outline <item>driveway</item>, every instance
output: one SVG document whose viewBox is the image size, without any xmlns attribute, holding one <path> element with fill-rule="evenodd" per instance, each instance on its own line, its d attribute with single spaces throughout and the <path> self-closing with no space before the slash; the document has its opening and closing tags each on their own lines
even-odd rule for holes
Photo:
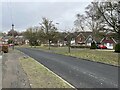
<svg viewBox="0 0 120 90">
<path fill-rule="evenodd" d="M 117 88 L 118 86 L 118 67 L 116 67 L 104 64 L 93 62 L 85 60 L 72 57 L 56 54 L 39 50 L 32 49 L 28 48 L 17 48 L 21 51 L 35 59 L 42 64 L 48 68 L 52 71 L 57 74 L 70 83 L 77 88 Z"/>
</svg>

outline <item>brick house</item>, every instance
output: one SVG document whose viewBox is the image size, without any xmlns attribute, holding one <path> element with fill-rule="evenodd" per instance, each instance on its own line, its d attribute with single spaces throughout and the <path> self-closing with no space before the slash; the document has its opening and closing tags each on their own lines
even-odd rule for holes
<svg viewBox="0 0 120 90">
<path fill-rule="evenodd" d="M 75 42 L 77 44 L 85 45 L 87 43 L 86 40 L 87 38 L 88 40 L 88 36 L 92 36 L 92 32 L 79 32 L 77 35 L 76 33 Z"/>
<path fill-rule="evenodd" d="M 79 33 L 75 39 L 75 43 L 78 44 L 85 44 L 85 41 L 86 37 L 82 34 L 84 33 L 80 33 L 80 35 Z"/>
<path fill-rule="evenodd" d="M 92 33 L 93 32 L 88 31 L 90 32 L 86 31 L 88 32 L 77 32 L 71 33 L 72 35 L 72 39 L 71 44 L 74 45 L 82 45 L 91 46 L 91 44 L 93 41 L 97 44 L 101 44 L 104 45 L 109 49 L 113 49 L 117 42 L 116 37 L 116 35 L 113 35 L 116 33 L 110 33 L 107 35 L 106 36 L 105 32 L 101 32 L 93 38 Z M 66 36 L 65 39 L 67 36 L 66 34 Z"/>
</svg>

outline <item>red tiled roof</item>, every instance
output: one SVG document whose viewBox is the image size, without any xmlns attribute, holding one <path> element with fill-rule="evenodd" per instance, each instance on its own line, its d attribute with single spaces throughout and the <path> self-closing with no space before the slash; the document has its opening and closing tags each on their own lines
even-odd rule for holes
<svg viewBox="0 0 120 90">
<path fill-rule="evenodd" d="M 112 40 L 104 40 L 101 42 L 108 43 L 116 43 Z"/>
<path fill-rule="evenodd" d="M 111 38 L 107 39 L 105 38 L 101 41 L 104 43 L 116 43 L 114 39 L 113 38 L 109 39 Z"/>
</svg>

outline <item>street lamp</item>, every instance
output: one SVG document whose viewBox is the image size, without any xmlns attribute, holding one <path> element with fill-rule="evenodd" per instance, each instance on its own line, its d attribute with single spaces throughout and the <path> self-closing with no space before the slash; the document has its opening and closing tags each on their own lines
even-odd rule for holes
<svg viewBox="0 0 120 90">
<path fill-rule="evenodd" d="M 12 29 L 13 33 L 12 31 L 13 41 L 12 40 L 13 47 L 13 51 L 14 49 L 14 38 L 15 40 L 14 33 L 14 24 L 12 24 Z"/>
</svg>

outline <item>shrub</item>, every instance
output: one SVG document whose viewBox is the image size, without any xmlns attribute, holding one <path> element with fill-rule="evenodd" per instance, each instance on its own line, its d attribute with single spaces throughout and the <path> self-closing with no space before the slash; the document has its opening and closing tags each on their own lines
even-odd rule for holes
<svg viewBox="0 0 120 90">
<path fill-rule="evenodd" d="M 8 40 L 8 44 L 9 44 L 13 43 L 13 40 Z"/>
<path fill-rule="evenodd" d="M 119 43 L 115 45 L 115 52 L 120 53 L 120 43 Z"/>
<path fill-rule="evenodd" d="M 29 42 L 30 46 L 39 46 L 38 42 L 35 40 L 30 40 Z"/>
<path fill-rule="evenodd" d="M 3 45 L 2 47 L 2 51 L 5 53 L 8 53 L 8 45 Z"/>
<path fill-rule="evenodd" d="M 91 45 L 90 49 L 97 49 L 97 46 L 95 42 L 92 42 Z"/>
</svg>

